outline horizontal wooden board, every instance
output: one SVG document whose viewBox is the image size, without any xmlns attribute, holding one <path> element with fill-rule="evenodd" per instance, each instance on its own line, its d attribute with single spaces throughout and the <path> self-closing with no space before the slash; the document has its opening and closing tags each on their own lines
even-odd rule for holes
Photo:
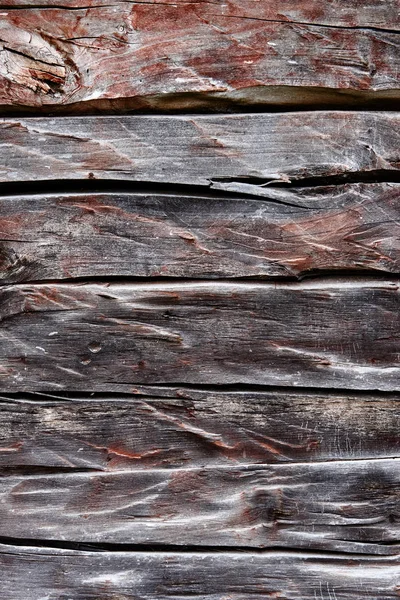
<svg viewBox="0 0 400 600">
<path fill-rule="evenodd" d="M 239 467 L 213 468 L 145 469 L 107 473 L 89 471 L 75 472 L 61 471 L 53 474 L 13 475 L 0 478 L 0 537 L 9 536 L 20 539 L 57 540 L 76 542 L 124 544 L 155 544 L 226 547 L 281 547 L 377 554 L 397 554 L 400 550 L 400 531 L 398 520 L 400 505 L 400 459 L 391 459 L 346 461 L 263 466 L 245 465 Z"/>
<path fill-rule="evenodd" d="M 328 279 L 296 283 L 241 283 L 219 282 L 120 284 L 47 284 L 3 286 L 0 291 L 1 345 L 1 387 L 2 391 L 69 390 L 109 391 L 112 384 L 174 384 L 230 384 L 235 383 L 392 390 L 399 390 L 400 370 L 398 361 L 399 311 L 399 290 L 397 281 Z"/>
<path fill-rule="evenodd" d="M 197 7 L 200 10 L 213 10 L 215 15 L 236 13 L 242 18 L 249 17 L 263 17 L 272 20 L 283 20 L 288 23 L 295 22 L 304 22 L 312 19 L 313 24 L 351 27 L 372 27 L 384 29 L 390 28 L 394 31 L 400 31 L 400 17 L 397 4 L 392 0 L 388 0 L 384 3 L 376 4 L 375 0 L 366 0 L 360 5 L 357 0 L 349 0 L 342 6 L 340 11 L 331 3 L 325 0 L 321 3 L 316 0 L 289 0 L 283 5 L 277 0 L 271 0 L 267 3 L 263 2 L 255 6 L 251 0 L 244 0 L 240 2 L 233 0 L 223 5 L 215 4 L 213 9 L 206 5 L 206 0 L 150 0 L 147 10 L 151 10 L 153 14 L 164 6 L 181 9 L 186 7 L 189 12 Z M 84 8 L 80 0 L 61 0 L 56 6 L 53 0 L 2 0 L 1 6 L 11 17 L 14 11 L 21 15 L 21 9 L 29 9 L 29 13 L 34 13 L 39 8 L 44 8 L 51 12 L 55 9 L 65 12 L 69 9 L 79 9 L 78 14 L 84 10 L 91 16 L 90 8 L 109 7 L 110 0 L 90 0 Z M 114 0 L 113 7 L 122 10 L 129 8 L 133 11 L 135 7 L 126 5 L 136 5 L 140 2 L 118 0 Z"/>
<path fill-rule="evenodd" d="M 285 3 L 233 0 L 227 3 L 212 3 L 204 1 L 108 2 L 91 2 L 83 7 L 77 2 L 56 5 L 52 2 L 24 3 L 3 2 L 0 32 L 0 106 L 63 106 L 85 102 L 91 107 L 112 109 L 144 108 L 191 108 L 224 101 L 302 104 L 342 102 L 355 105 L 372 97 L 367 92 L 377 92 L 376 97 L 400 97 L 398 37 L 400 22 L 397 1 L 389 0 L 376 4 L 370 0 L 363 5 L 353 0 L 339 11 L 332 3 L 302 0 Z M 339 92 L 346 92 L 342 99 Z"/>
<path fill-rule="evenodd" d="M 271 0 L 256 6 L 249 0 L 238 2 L 233 0 L 223 5 L 216 4 L 213 9 L 216 15 L 226 13 L 234 12 L 242 17 L 267 17 L 273 21 L 280 17 L 288 22 L 297 21 L 303 22 L 311 19 L 325 25 L 339 25 L 351 27 L 372 27 L 386 29 L 389 25 L 394 31 L 400 30 L 400 17 L 396 3 L 391 0 L 378 4 L 373 0 L 365 0 L 360 7 L 358 0 L 350 0 L 338 11 L 336 7 L 327 1 L 310 0 L 306 2 L 302 0 L 289 0 L 283 5 L 277 0 Z M 33 11 L 38 8 L 45 8 L 52 10 L 57 7 L 63 10 L 76 8 L 80 11 L 86 9 L 90 16 L 90 7 L 106 7 L 110 4 L 109 0 L 90 0 L 84 8 L 79 0 L 61 0 L 56 7 L 53 0 L 3 0 L 1 5 L 4 10 L 20 12 L 21 8 L 29 9 Z M 193 9 L 194 0 L 151 0 L 149 10 L 154 11 L 163 5 L 180 8 L 185 7 Z M 114 0 L 113 6 L 123 9 L 128 2 L 123 0 Z M 205 6 L 205 0 L 197 0 L 196 4 L 200 10 L 210 10 L 210 7 Z M 136 2 L 129 2 L 129 4 L 139 4 Z"/>
<path fill-rule="evenodd" d="M 147 600 L 179 600 L 189 597 L 193 600 L 259 600 L 260 596 L 293 600 L 358 600 L 362 598 L 370 600 L 398 600 L 399 584 L 399 558 L 357 557 L 285 552 L 249 553 L 159 553 L 103 552 L 99 553 L 27 548 L 2 545 L 0 549 L 0 564 L 3 594 L 9 600 L 35 600 L 44 598 L 66 600 L 131 600 L 138 597 Z M 25 572 L 29 578 L 20 577 Z"/>
<path fill-rule="evenodd" d="M 182 194 L 137 193 L 127 194 L 74 194 L 0 197 L 0 246 L 1 250 L 0 281 L 5 282 L 23 282 L 82 277 L 161 276 L 205 278 L 210 277 L 291 277 L 313 272 L 343 269 L 363 270 L 369 269 L 400 273 L 400 184 L 391 183 L 336 186 L 325 188 L 273 189 L 264 187 L 266 197 L 258 199 L 190 196 Z"/>
<path fill-rule="evenodd" d="M 50 396 L 20 397 L 2 397 L 0 404 L 0 472 L 33 472 L 49 469 L 95 469 L 109 471 L 129 469 L 228 466 L 389 457 L 400 457 L 400 398 L 397 394 L 383 396 L 345 393 L 274 391 L 221 392 L 171 388 L 162 390 L 170 397 L 154 397 L 119 395 L 79 396 L 72 400 L 57 399 Z"/>
<path fill-rule="evenodd" d="M 367 173 L 371 171 L 396 171 L 397 177 L 400 166 L 400 148 L 398 142 L 400 127 L 400 112 L 377 113 L 371 112 L 321 112 L 281 113 L 210 116 L 167 116 L 85 117 L 6 119 L 0 120 L 0 139 L 2 154 L 0 182 L 72 179 L 124 179 L 149 182 L 190 184 L 230 189 L 238 179 L 247 178 L 258 184 L 260 180 L 290 179 L 294 181 L 307 177 Z M 257 185 L 253 185 L 245 191 L 258 195 L 265 195 L 265 190 Z"/>
</svg>

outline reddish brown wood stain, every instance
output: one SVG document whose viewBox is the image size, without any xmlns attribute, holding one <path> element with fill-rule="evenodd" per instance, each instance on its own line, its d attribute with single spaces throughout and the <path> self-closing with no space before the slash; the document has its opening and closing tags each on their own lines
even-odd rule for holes
<svg viewBox="0 0 400 600">
<path fill-rule="evenodd" d="M 262 88 L 281 86 L 339 90 L 379 91 L 397 89 L 398 54 L 395 49 L 399 20 L 395 2 L 359 6 L 355 0 L 337 11 L 327 3 L 303 2 L 283 6 L 267 2 L 233 1 L 216 4 L 204 2 L 176 2 L 122 3 L 100 6 L 94 1 L 80 11 L 41 6 L 8 11 L 4 3 L 3 22 L 0 30 L 3 49 L 0 59 L 0 104 L 30 106 L 75 104 L 80 101 L 95 102 L 114 100 L 139 108 L 153 103 L 168 106 L 170 95 L 176 96 L 176 107 L 182 94 L 233 93 L 237 90 L 256 89 L 255 96 L 264 94 L 263 102 L 285 101 L 284 91 L 262 92 Z M 187 106 L 201 104 L 201 98 L 189 97 Z"/>
</svg>

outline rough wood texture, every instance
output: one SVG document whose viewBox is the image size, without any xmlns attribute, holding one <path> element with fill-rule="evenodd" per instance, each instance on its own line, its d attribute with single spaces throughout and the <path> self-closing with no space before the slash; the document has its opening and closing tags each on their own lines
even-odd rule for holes
<svg viewBox="0 0 400 600">
<path fill-rule="evenodd" d="M 163 10 L 163 6 L 180 9 L 186 8 L 190 14 L 195 10 L 212 10 L 215 16 L 222 14 L 228 15 L 234 12 L 242 17 L 264 17 L 274 21 L 278 17 L 288 23 L 297 21 L 302 22 L 312 20 L 315 26 L 317 20 L 322 25 L 340 25 L 344 27 L 371 27 L 385 29 L 389 25 L 393 31 L 400 31 L 400 17 L 397 4 L 393 0 L 377 3 L 373 0 L 365 0 L 361 5 L 355 0 L 349 0 L 338 9 L 337 5 L 331 2 L 287 0 L 283 6 L 278 0 L 272 0 L 255 4 L 250 0 L 243 0 L 239 3 L 231 0 L 221 5 L 217 3 L 211 7 L 207 6 L 204 0 L 149 0 L 142 10 L 149 11 L 153 14 L 164 14 L 155 11 Z M 29 9 L 33 12 L 38 8 L 45 8 L 52 12 L 57 7 L 65 14 L 68 9 L 79 9 L 79 12 L 85 10 L 89 17 L 91 7 L 107 7 L 111 4 L 109 0 L 90 0 L 83 8 L 81 0 L 62 0 L 55 7 L 53 0 L 2 0 L 1 7 L 6 11 L 16 10 L 20 14 L 21 8 Z M 112 8 L 129 9 L 133 12 L 139 3 L 134 0 L 115 0 L 112 4 Z"/>
<path fill-rule="evenodd" d="M 334 3 L 302 0 L 288 3 L 233 0 L 221 4 L 204 1 L 107 2 L 87 2 L 84 7 L 78 2 L 58 6 L 47 2 L 24 7 L 19 2 L 3 2 L 0 31 L 0 106 L 62 106 L 86 102 L 89 108 L 98 107 L 112 110 L 132 108 L 192 108 L 214 102 L 219 106 L 229 101 L 290 104 L 335 103 L 359 104 L 370 99 L 400 96 L 398 37 L 400 26 L 398 3 L 394 0 L 362 5 L 354 0 L 339 8 Z"/>
<path fill-rule="evenodd" d="M 21 469 L 26 473 L 55 468 L 105 470 L 190 468 L 258 464 L 400 457 L 400 398 L 398 394 L 382 396 L 346 393 L 274 391 L 218 392 L 179 388 L 164 388 L 160 390 L 150 388 L 152 396 L 105 395 L 98 397 L 79 396 L 71 400 L 47 396 L 1 398 L 0 406 L 0 473 L 17 472 Z"/>
<path fill-rule="evenodd" d="M 158 193 L 51 195 L 0 198 L 0 281 L 5 282 L 24 282 L 55 279 L 117 276 L 223 277 L 296 277 L 312 272 L 346 269 L 361 270 L 369 269 L 400 273 L 400 185 L 390 184 L 333 186 L 326 188 L 275 189 L 265 188 L 266 197 L 261 199 L 239 198 L 219 198 Z"/>
<path fill-rule="evenodd" d="M 0 195 L 0 389 L 9 396 L 0 397 L 0 596 L 6 600 L 256 600 L 393 600 L 400 595 L 399 279 L 400 112 L 282 112 L 294 108 L 396 109 L 400 98 L 399 1 L 231 0 L 222 3 L 205 0 L 60 0 L 4 0 L 0 4 Z M 257 110 L 257 105 L 282 111 L 270 114 L 105 117 L 137 110 Z M 45 114 L 97 114 L 101 117 L 39 118 Z M 293 283 L 311 274 L 320 278 Z"/>
<path fill-rule="evenodd" d="M 6 391 L 67 389 L 108 391 L 113 383 L 267 384 L 393 390 L 399 388 L 400 370 L 398 361 L 399 309 L 399 291 L 397 282 L 383 281 L 338 280 L 269 284 L 241 283 L 95 284 L 78 285 L 62 284 L 12 285 L 0 289 L 0 317 L 2 321 L 1 374 L 1 390 Z"/>
<path fill-rule="evenodd" d="M 12 534 L 13 538 L 120 544 L 156 544 L 202 546 L 281 547 L 377 554 L 396 554 L 400 551 L 398 517 L 400 506 L 400 459 L 383 459 L 262 466 L 246 465 L 240 467 L 125 470 L 113 473 L 61 471 L 53 474 L 13 475 L 0 479 L 0 538 Z"/>
<path fill-rule="evenodd" d="M 400 165 L 400 113 L 348 112 L 302 112 L 286 113 L 219 116 L 169 116 L 111 117 L 4 119 L 0 121 L 0 138 L 2 153 L 1 182 L 92 178 L 198 185 L 243 191 L 240 185 L 240 178 L 260 180 L 290 179 L 294 181 L 309 177 L 367 173 L 371 171 L 388 171 L 387 178 L 395 171 L 397 178 Z M 245 188 L 246 192 L 263 196 L 266 190 L 257 184 Z"/>
<path fill-rule="evenodd" d="M 353 600 L 363 598 L 370 600 L 398 600 L 399 588 L 399 558 L 365 558 L 313 553 L 300 555 L 291 552 L 241 553 L 129 553 L 99 553 L 25 548 L 2 545 L 0 549 L 0 563 L 3 593 L 8 600 L 33 600 L 54 597 L 61 600 L 132 600 L 139 597 L 145 600 L 180 600 L 185 597 L 194 600 L 258 600 L 262 597 L 292 600 Z M 29 582 L 20 576 L 22 572 L 29 573 Z"/>
</svg>

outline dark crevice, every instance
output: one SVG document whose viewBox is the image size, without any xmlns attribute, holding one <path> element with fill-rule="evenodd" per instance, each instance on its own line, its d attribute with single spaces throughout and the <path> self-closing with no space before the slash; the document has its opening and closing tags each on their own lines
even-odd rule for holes
<svg viewBox="0 0 400 600">
<path fill-rule="evenodd" d="M 319 283 L 326 283 L 327 287 L 331 283 L 340 280 L 346 281 L 350 279 L 355 283 L 370 282 L 384 285 L 386 283 L 400 285 L 400 274 L 394 273 L 389 273 L 372 269 L 360 269 L 356 268 L 353 270 L 335 269 L 329 270 L 315 269 L 302 273 L 298 276 L 249 276 L 226 278 L 217 277 L 213 278 L 208 277 L 201 278 L 150 276 L 91 276 L 56 279 L 32 279 L 20 282 L 10 283 L 0 283 L 0 289 L 15 287 L 29 288 L 33 286 L 54 285 L 61 287 L 74 285 L 74 286 L 97 285 L 103 287 L 104 291 L 94 292 L 98 297 L 112 301 L 116 299 L 112 296 L 112 286 L 148 286 L 149 290 L 156 286 L 180 286 L 184 287 L 199 286 L 237 285 L 238 287 L 252 284 L 256 286 L 273 287 L 277 284 L 289 286 L 295 284 L 302 285 L 317 279 Z M 110 293 L 106 292 L 109 286 L 111 289 Z M 62 308 L 60 312 L 66 310 Z"/>
<path fill-rule="evenodd" d="M 145 181 L 116 180 L 108 179 L 61 179 L 29 181 L 29 187 L 27 181 L 15 182 L 0 182 L 0 196 L 11 196 L 60 195 L 93 193 L 104 194 L 146 194 L 194 197 L 233 198 L 240 196 L 253 196 L 259 200 L 292 205 L 273 196 L 273 190 L 282 189 L 328 188 L 335 186 L 358 184 L 400 183 L 400 169 L 387 170 L 379 169 L 361 172 L 351 172 L 334 175 L 326 175 L 306 177 L 293 176 L 289 179 L 283 175 L 282 180 L 272 179 L 262 179 L 255 177 L 214 177 L 209 180 L 209 186 L 165 182 L 161 183 Z M 229 184 L 245 184 L 255 189 L 249 190 L 245 188 L 229 189 Z M 270 189 L 272 198 L 268 198 L 268 189 Z M 262 191 L 263 197 L 257 194 Z M 300 208 L 295 202 L 293 206 Z"/>
<path fill-rule="evenodd" d="M 147 194 L 196 197 L 235 197 L 235 194 L 210 189 L 206 186 L 169 183 L 157 183 L 142 181 L 95 179 L 77 179 L 59 180 L 51 180 L 29 181 L 29 185 L 26 181 L 10 182 L 0 182 L 0 196 L 32 196 L 39 195 L 43 196 L 50 195 L 84 194 L 88 193 L 95 194 Z"/>
<path fill-rule="evenodd" d="M 149 96 L 125 97 L 121 98 L 84 100 L 75 103 L 57 104 L 44 103 L 39 105 L 0 104 L 0 117 L 31 117 L 123 115 L 133 114 L 138 115 L 167 115 L 208 114 L 268 113 L 336 110 L 345 111 L 399 111 L 400 88 L 379 91 L 299 86 L 278 86 L 260 85 L 228 92 L 172 92 Z"/>
<path fill-rule="evenodd" d="M 0 478 L 24 476 L 45 476 L 69 474 L 86 473 L 90 474 L 103 472 L 103 470 L 94 468 L 66 467 L 59 466 L 55 467 L 42 466 L 38 465 L 31 465 L 27 466 L 24 465 L 20 466 L 0 466 Z"/>
<path fill-rule="evenodd" d="M 124 385 L 112 381 L 111 386 L 121 386 L 121 391 L 100 392 L 90 391 L 65 391 L 61 392 L 40 390 L 29 392 L 1 392 L 0 403 L 9 402 L 58 403 L 80 401 L 100 402 L 105 400 L 138 401 L 151 398 L 158 399 L 168 398 L 177 399 L 191 398 L 191 393 L 205 394 L 209 393 L 224 394 L 228 395 L 232 393 L 245 394 L 279 394 L 299 396 L 303 395 L 312 396 L 329 400 L 332 396 L 337 397 L 349 396 L 358 398 L 392 400 L 400 400 L 400 392 L 390 392 L 379 390 L 367 390 L 307 387 L 297 387 L 276 386 L 257 384 L 221 384 L 207 385 L 182 383 L 178 382 L 165 384 L 125 384 L 130 391 L 124 391 Z"/>
<path fill-rule="evenodd" d="M 0 536 L 0 542 L 3 546 L 24 547 L 29 547 L 37 549 L 68 550 L 85 552 L 150 553 L 207 554 L 237 553 L 258 554 L 269 554 L 279 552 L 287 554 L 291 553 L 313 555 L 323 558 L 336 557 L 345 558 L 352 555 L 359 557 L 364 556 L 385 559 L 390 559 L 390 556 L 380 556 L 373 553 L 366 553 L 366 547 L 374 548 L 389 545 L 384 543 L 362 543 L 359 552 L 327 549 L 320 550 L 312 549 L 292 548 L 278 545 L 265 548 L 260 548 L 248 546 L 224 546 L 164 544 L 156 544 L 152 543 L 146 544 L 106 543 L 78 542 L 28 538 L 19 538 L 4 536 Z M 396 541 L 393 545 L 397 545 Z"/>
<path fill-rule="evenodd" d="M 295 277 L 288 277 L 282 276 L 262 279 L 255 277 L 237 277 L 230 279 L 217 277 L 213 279 L 208 277 L 204 278 L 195 278 L 163 276 L 115 276 L 107 275 L 105 276 L 93 276 L 77 277 L 58 279 L 30 279 L 26 281 L 9 283 L 0 283 L 0 289 L 5 287 L 9 288 L 14 286 L 25 287 L 48 285 L 66 286 L 75 285 L 79 286 L 88 285 L 96 285 L 105 287 L 103 294 L 100 290 L 96 295 L 107 300 L 115 300 L 111 292 L 107 294 L 107 287 L 118 285 L 135 285 L 139 286 L 144 285 L 152 286 L 161 285 L 196 285 L 208 283 L 212 285 L 225 284 L 235 284 L 256 283 L 262 285 L 274 284 L 278 282 L 294 283 L 300 281 Z M 398 277 L 391 275 L 382 274 L 378 271 L 378 277 L 372 272 L 370 279 L 394 280 L 397 281 Z M 61 312 L 65 309 L 60 309 Z"/>
</svg>

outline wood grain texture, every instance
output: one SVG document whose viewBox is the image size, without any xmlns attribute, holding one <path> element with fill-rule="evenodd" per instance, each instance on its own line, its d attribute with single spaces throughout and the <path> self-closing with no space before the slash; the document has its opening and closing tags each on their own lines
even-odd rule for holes
<svg viewBox="0 0 400 600">
<path fill-rule="evenodd" d="M 108 471 L 148 468 L 166 469 L 182 467 L 188 468 L 306 462 L 400 457 L 400 397 L 396 394 L 383 396 L 345 393 L 276 391 L 219 392 L 180 388 L 163 388 L 164 397 L 152 388 L 152 396 L 131 396 L 124 394 L 111 394 L 92 397 L 80 395 L 72 400 L 47 396 L 3 397 L 0 403 L 0 472 L 7 473 L 44 471 L 48 469 L 92 469 Z"/>
<path fill-rule="evenodd" d="M 378 4 L 373 0 L 365 0 L 361 5 L 355 0 L 349 0 L 337 10 L 338 6 L 331 2 L 314 0 L 307 1 L 289 0 L 283 5 L 277 0 L 271 0 L 267 3 L 261 2 L 255 5 L 251 0 L 243 0 L 239 3 L 231 0 L 222 5 L 216 4 L 211 8 L 202 0 L 195 2 L 191 0 L 149 0 L 146 10 L 151 10 L 153 14 L 164 6 L 193 9 L 196 3 L 198 10 L 213 10 L 216 16 L 220 14 L 230 14 L 230 10 L 243 17 L 267 17 L 271 20 L 284 20 L 288 23 L 297 21 L 302 22 L 310 20 L 317 21 L 322 25 L 327 25 L 349 27 L 371 27 L 385 29 L 388 25 L 395 31 L 400 31 L 400 17 L 397 4 L 391 0 Z M 66 11 L 73 8 L 86 11 L 90 17 L 90 7 L 108 7 L 111 3 L 114 7 L 134 9 L 136 4 L 135 0 L 115 0 L 112 4 L 109 0 L 90 0 L 83 8 L 81 0 L 61 0 L 56 7 L 53 0 L 2 0 L 1 7 L 6 11 L 19 11 L 23 8 L 34 12 L 39 8 L 45 8 L 50 11 L 57 7 Z"/>
<path fill-rule="evenodd" d="M 396 112 L 377 113 L 371 112 L 323 112 L 312 112 L 234 115 L 226 116 L 153 116 L 4 119 L 0 121 L 0 140 L 2 152 L 1 182 L 72 179 L 108 179 L 196 185 L 241 190 L 237 183 L 242 177 L 251 181 L 283 179 L 300 180 L 308 177 L 366 173 L 377 170 L 398 173 L 400 165 L 400 147 L 398 141 L 400 129 L 400 114 Z M 245 192 L 265 196 L 265 189 L 257 185 L 251 185 Z"/>
<path fill-rule="evenodd" d="M 241 197 L 222 198 L 153 193 L 111 194 L 77 194 L 0 197 L 0 281 L 5 283 L 92 277 L 149 277 L 159 276 L 204 278 L 219 277 L 298 277 L 309 273 L 342 269 L 383 271 L 396 274 L 400 272 L 400 212 L 399 207 L 400 185 L 392 183 L 337 186 L 322 188 L 277 189 L 265 188 L 265 197 L 260 199 Z"/>
<path fill-rule="evenodd" d="M 396 281 L 351 281 L 340 279 L 281 284 L 220 282 L 121 284 L 48 284 L 4 286 L 0 291 L 0 317 L 2 321 L 1 384 L 2 391 L 59 390 L 109 391 L 111 384 L 159 383 L 222 384 L 236 383 L 392 390 L 398 390 L 400 372 L 398 360 L 399 310 L 399 290 Z"/>
<path fill-rule="evenodd" d="M 1 545 L 0 564 L 3 591 L 8 600 L 34 600 L 47 597 L 64 600 L 132 600 L 139 597 L 148 600 L 179 600 L 189 597 L 194 600 L 223 600 L 259 600 L 260 596 L 283 598 L 290 600 L 358 600 L 362 598 L 373 600 L 397 600 L 399 589 L 399 558 L 334 556 L 327 554 L 301 554 L 286 552 L 268 552 L 260 554 L 244 553 L 136 553 L 80 552 L 44 549 L 25 548 Z M 21 572 L 29 573 L 29 583 L 21 577 Z"/>
<path fill-rule="evenodd" d="M 396 109 L 400 96 L 399 1 L 333 2 L 229 0 L 220 4 L 206 0 L 60 0 L 3 0 L 0 4 L 0 257 L 0 389 L 6 394 L 0 400 L 0 596 L 6 600 L 257 600 L 261 597 L 287 600 L 393 600 L 400 596 L 399 267 L 400 112 L 359 112 L 370 108 Z M 334 111 L 257 114 L 155 116 L 154 111 L 237 111 L 241 109 L 354 108 L 357 112 Z M 125 114 L 137 110 L 152 116 L 55 117 L 59 114 Z M 286 280 L 320 274 L 321 278 L 294 283 Z M 334 271 L 354 274 L 334 279 Z"/>
<path fill-rule="evenodd" d="M 3 2 L 0 36 L 0 106 L 27 106 L 31 107 L 76 105 L 82 102 L 101 108 L 193 108 L 217 101 L 257 102 L 292 105 L 316 101 L 337 102 L 341 92 L 346 92 L 343 102 L 354 104 L 370 98 L 369 92 L 377 92 L 376 97 L 399 97 L 399 65 L 398 38 L 400 23 L 397 1 L 391 0 L 377 4 L 370 1 L 362 5 L 354 0 L 339 9 L 331 2 L 292 1 L 287 3 L 232 0 L 225 3 L 212 3 L 204 1 L 109 2 L 65 3 L 57 6 L 50 2 L 24 3 Z M 352 90 L 365 93 L 352 95 Z"/>
<path fill-rule="evenodd" d="M 264 466 L 244 465 L 240 467 L 123 470 L 111 473 L 93 472 L 69 472 L 62 469 L 56 474 L 11 475 L 0 479 L 0 538 L 11 534 L 14 539 L 58 540 L 76 542 L 124 544 L 156 544 L 224 547 L 279 547 L 375 554 L 398 554 L 400 549 L 399 511 L 400 507 L 400 458 Z"/>
</svg>

